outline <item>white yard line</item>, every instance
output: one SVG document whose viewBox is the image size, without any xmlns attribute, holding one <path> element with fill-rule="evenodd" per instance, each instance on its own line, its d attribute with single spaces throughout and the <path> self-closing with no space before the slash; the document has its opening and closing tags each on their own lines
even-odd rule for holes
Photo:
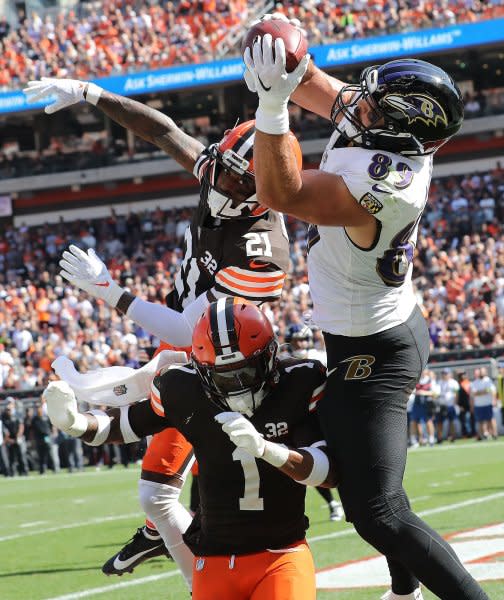
<svg viewBox="0 0 504 600">
<path fill-rule="evenodd" d="M 478 441 L 474 440 L 463 444 L 451 443 L 446 441 L 441 445 L 417 447 L 418 448 L 408 448 L 408 453 L 421 454 L 428 452 L 430 452 L 460 450 L 465 450 L 469 449 L 474 450 L 478 448 L 484 448 L 504 446 L 504 441 L 492 440 Z"/>
<path fill-rule="evenodd" d="M 504 498 L 504 492 L 500 492 L 490 495 L 459 502 L 421 511 L 416 513 L 418 516 L 423 517 L 445 512 L 498 499 Z M 345 530 L 308 538 L 308 543 L 312 544 L 319 541 L 356 534 L 355 528 L 346 528 Z"/>
<path fill-rule="evenodd" d="M 425 496 L 420 496 L 412 498 L 409 499 L 412 504 L 418 502 L 426 500 L 431 498 L 431 496 L 429 495 L 423 495 Z"/>
<path fill-rule="evenodd" d="M 28 528 L 47 523 L 47 521 L 36 521 L 34 522 L 26 522 L 19 525 L 20 528 Z"/>
<path fill-rule="evenodd" d="M 48 600 L 75 600 L 105 593 L 109 593 L 116 590 L 133 586 L 140 585 L 163 579 L 172 577 L 181 573 L 178 570 L 165 573 L 154 575 L 110 585 L 68 594 L 47 599 Z"/>
<path fill-rule="evenodd" d="M 96 596 L 136 585 L 143 585 L 150 582 L 180 575 L 180 570 L 155 575 L 151 575 L 132 580 L 82 591 L 60 596 L 54 596 L 45 600 L 77 600 L 80 598 L 87 598 L 91 596 Z M 419 517 L 424 517 L 472 505 L 499 499 L 504 497 L 504 492 L 498 492 L 498 493 L 473 499 L 428 509 L 417 513 Z M 325 540 L 353 535 L 357 532 L 353 528 L 349 528 L 342 531 L 337 531 L 333 533 L 308 538 L 308 542 L 311 544 Z M 58 529 L 67 529 L 70 527 L 77 527 L 92 523 L 89 521 L 85 523 L 76 523 L 69 526 L 65 526 L 43 531 L 58 531 Z M 135 515 L 124 515 L 121 517 L 106 517 L 102 519 L 93 519 L 93 523 L 112 520 L 115 518 L 128 518 Z M 27 534 L 23 534 L 15 537 L 20 537 Z M 1 541 L 7 538 L 0 538 Z"/>
<path fill-rule="evenodd" d="M 137 512 L 123 515 L 116 515 L 91 519 L 84 521 L 42 529 L 34 531 L 18 533 L 0 537 L 0 542 L 7 541 L 33 535 L 41 534 L 60 531 L 66 529 L 81 527 L 98 524 L 105 522 L 139 517 L 141 516 L 145 517 L 144 512 Z"/>
<path fill-rule="evenodd" d="M 0 542 L 16 539 L 28 536 L 56 532 L 61 530 L 88 526 L 116 520 L 120 520 L 139 517 L 145 514 L 141 512 L 127 514 L 93 518 L 89 520 L 32 531 L 27 531 L 0 537 Z M 456 509 L 462 507 L 489 501 L 499 498 L 504 497 L 504 492 L 500 492 L 488 496 L 472 499 L 458 503 L 447 505 L 436 508 L 430 509 L 417 513 L 420 516 L 426 516 Z M 335 532 L 321 536 L 316 536 L 309 539 L 309 543 L 355 533 L 355 530 L 349 528 L 343 531 Z M 424 499 L 428 497 L 419 497 L 414 500 Z"/>
<path fill-rule="evenodd" d="M 124 469 L 110 469 L 107 467 L 102 467 L 93 471 L 91 467 L 84 471 L 75 471 L 72 473 L 64 472 L 60 472 L 56 474 L 50 473 L 40 479 L 45 483 L 51 479 L 55 480 L 71 478 L 76 478 L 97 477 L 105 475 L 109 477 L 114 475 L 119 476 L 126 475 L 129 477 L 132 472 L 136 477 L 140 472 L 140 468 L 135 465 L 131 465 L 131 467 Z M 21 476 L 17 475 L 13 477 L 2 477 L 2 482 L 7 485 L 22 482 L 28 482 L 32 483 L 35 475 L 29 476 Z"/>
<path fill-rule="evenodd" d="M 446 505 L 418 512 L 417 515 L 421 517 L 450 511 L 465 507 L 483 503 L 489 501 L 499 499 L 504 497 L 504 492 L 498 492 L 498 493 L 471 499 L 448 505 Z"/>
<path fill-rule="evenodd" d="M 75 600 L 111 592 L 123 588 L 145 584 L 162 579 L 171 577 L 181 574 L 179 570 L 161 574 L 136 579 L 115 584 L 68 594 L 47 599 L 48 600 Z M 500 492 L 482 497 L 425 510 L 417 513 L 420 516 L 427 516 L 453 510 L 502 498 L 504 497 L 504 492 Z M 357 534 L 353 528 L 347 528 L 347 529 L 329 534 L 307 538 L 310 544 L 320 541 L 342 537 Z M 125 516 L 116 518 L 127 518 Z M 72 526 L 79 526 L 78 523 Z M 0 538 L 1 541 L 6 538 Z M 111 518 L 106 520 L 113 520 Z"/>
</svg>

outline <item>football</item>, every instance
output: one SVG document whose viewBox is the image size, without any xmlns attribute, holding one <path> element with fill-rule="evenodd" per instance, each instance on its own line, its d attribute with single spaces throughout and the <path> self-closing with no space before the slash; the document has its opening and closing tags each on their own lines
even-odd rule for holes
<svg viewBox="0 0 504 600">
<path fill-rule="evenodd" d="M 306 39 L 302 32 L 299 28 L 284 21 L 276 19 L 272 19 L 267 21 L 260 21 L 249 30 L 244 39 L 242 46 L 242 55 L 247 47 L 252 51 L 252 47 L 256 39 L 270 33 L 274 41 L 277 38 L 282 38 L 284 42 L 286 51 L 286 71 L 290 73 L 296 68 L 303 56 L 307 53 L 308 47 Z"/>
</svg>

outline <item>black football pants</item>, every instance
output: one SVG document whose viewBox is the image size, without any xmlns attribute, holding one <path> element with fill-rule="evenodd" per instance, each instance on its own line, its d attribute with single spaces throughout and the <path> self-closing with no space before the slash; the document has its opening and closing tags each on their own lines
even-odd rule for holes
<svg viewBox="0 0 504 600">
<path fill-rule="evenodd" d="M 340 483 L 338 487 L 347 519 L 352 522 L 360 536 L 386 556 L 391 574 L 393 591 L 398 594 L 407 594 L 417 587 L 419 580 L 442 600 L 488 600 L 487 596 L 463 566 L 447 542 L 411 511 L 408 499 L 402 485 L 407 453 L 407 422 L 406 403 L 426 364 L 429 352 L 429 338 L 425 321 L 419 309 L 415 309 L 406 322 L 383 332 L 363 337 L 348 337 L 324 333 L 328 358 L 328 380 L 324 398 L 319 401 L 320 423 L 329 447 L 336 461 Z"/>
</svg>

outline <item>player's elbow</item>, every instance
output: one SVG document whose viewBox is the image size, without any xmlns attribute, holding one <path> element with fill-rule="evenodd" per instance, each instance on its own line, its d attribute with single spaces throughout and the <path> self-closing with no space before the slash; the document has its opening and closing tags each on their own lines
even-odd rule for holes
<svg viewBox="0 0 504 600">
<path fill-rule="evenodd" d="M 279 187 L 275 187 L 267 188 L 258 186 L 257 191 L 257 199 L 260 204 L 274 210 L 289 213 L 297 203 L 297 195 L 296 190 Z"/>
<path fill-rule="evenodd" d="M 280 194 L 270 191 L 265 189 L 261 190 L 258 187 L 257 194 L 257 200 L 261 205 L 273 210 L 282 211 L 285 207 L 285 201 Z"/>
</svg>

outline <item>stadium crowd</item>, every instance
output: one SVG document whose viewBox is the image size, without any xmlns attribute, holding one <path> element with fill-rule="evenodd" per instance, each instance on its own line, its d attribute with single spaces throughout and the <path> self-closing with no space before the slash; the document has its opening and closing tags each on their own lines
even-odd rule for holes
<svg viewBox="0 0 504 600">
<path fill-rule="evenodd" d="M 183 236 L 191 215 L 190 209 L 158 210 L 122 215 L 112 210 L 108 219 L 84 220 L 28 227 L 3 226 L 0 237 L 0 386 L 5 393 L 28 392 L 46 385 L 52 376 L 51 362 L 63 353 L 73 360 L 83 372 L 105 366 L 118 365 L 138 367 L 145 358 L 145 349 L 160 342 L 101 302 L 70 286 L 58 275 L 60 254 L 71 243 L 94 249 L 105 260 L 112 274 L 121 284 L 147 300 L 161 302 L 169 292 L 182 255 Z M 433 352 L 502 347 L 504 352 L 504 232 L 501 224 L 504 220 L 504 167 L 498 165 L 493 171 L 433 180 L 427 210 L 422 220 L 414 265 L 414 279 L 419 303 L 428 321 Z M 305 257 L 306 224 L 289 217 L 287 223 L 291 244 L 291 267 L 280 305 L 266 309 L 283 344 L 294 326 L 302 326 L 309 317 L 311 307 Z M 323 341 L 320 332 L 313 330 L 313 345 L 323 352 Z"/>
<path fill-rule="evenodd" d="M 161 4 L 123 0 L 108 0 L 104 2 L 81 2 L 74 9 L 41 15 L 33 11 L 28 17 L 21 11 L 16 25 L 12 26 L 6 17 L 0 18 L 0 89 L 11 89 L 21 86 L 29 80 L 47 76 L 83 79 L 109 76 L 132 71 L 155 69 L 177 64 L 205 62 L 220 57 L 219 45 L 229 31 L 243 29 L 243 25 L 257 14 L 257 3 L 245 0 L 233 0 L 226 2 L 215 0 L 168 2 Z M 307 2 L 294 1 L 278 3 L 274 9 L 300 19 L 310 46 L 351 39 L 494 18 L 504 15 L 503 0 L 469 0 L 462 2 L 455 0 L 328 0 L 318 2 L 314 0 Z"/>
<path fill-rule="evenodd" d="M 80 358 L 88 369 L 100 364 L 115 364 L 136 345 L 149 345 L 152 341 L 146 333 L 137 329 L 100 303 L 71 288 L 57 275 L 59 255 L 71 242 L 88 249 L 92 247 L 106 260 L 111 271 L 121 283 L 149 300 L 162 302 L 169 291 L 182 253 L 183 235 L 190 218 L 191 208 L 123 215 L 112 213 L 108 219 L 70 222 L 30 227 L 5 226 L 0 241 L 0 359 L 3 365 L 10 354 L 16 376 L 6 368 L 0 374 L 2 387 L 27 389 L 43 382 L 43 372 L 50 372 L 49 363 L 57 354 L 83 352 Z M 414 275 L 419 301 L 429 321 L 433 351 L 442 351 L 504 345 L 504 235 L 501 224 L 504 219 L 504 167 L 498 166 L 493 171 L 433 180 L 428 207 L 421 224 Z M 274 319 L 280 336 L 310 308 L 306 277 L 305 246 L 305 224 L 287 217 L 290 234 L 292 267 L 281 305 L 275 309 Z M 32 365 L 33 370 L 18 368 Z"/>
</svg>

